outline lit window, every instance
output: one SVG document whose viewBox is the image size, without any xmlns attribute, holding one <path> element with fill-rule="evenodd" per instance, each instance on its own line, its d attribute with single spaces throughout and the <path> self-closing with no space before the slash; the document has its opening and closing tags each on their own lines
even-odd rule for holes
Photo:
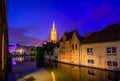
<svg viewBox="0 0 120 81">
<path fill-rule="evenodd" d="M 93 48 L 87 48 L 87 52 L 88 54 L 92 54 L 93 52 Z"/>
<path fill-rule="evenodd" d="M 107 54 L 111 55 L 115 55 L 116 53 L 116 47 L 108 47 L 107 50 Z"/>
</svg>

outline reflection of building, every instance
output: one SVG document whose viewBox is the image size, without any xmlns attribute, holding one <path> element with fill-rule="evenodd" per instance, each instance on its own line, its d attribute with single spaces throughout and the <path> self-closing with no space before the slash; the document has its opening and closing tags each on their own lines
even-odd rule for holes
<svg viewBox="0 0 120 81">
<path fill-rule="evenodd" d="M 53 21 L 51 32 L 50 38 L 50 42 L 56 43 L 57 41 L 57 32 L 55 27 L 55 23 Z"/>
<path fill-rule="evenodd" d="M 79 64 L 79 60 L 78 60 L 80 56 L 80 53 L 79 48 L 80 44 L 84 38 L 80 36 L 78 31 L 76 30 L 75 30 L 71 32 L 65 32 L 62 37 L 60 41 L 59 56 L 59 61 L 68 63 Z"/>
<path fill-rule="evenodd" d="M 56 81 L 119 81 L 120 79 L 120 74 L 119 72 L 115 72 L 111 71 L 98 69 L 86 67 L 78 66 L 70 65 L 62 63 L 58 63 L 54 62 L 55 63 L 51 62 L 52 63 L 48 62 L 45 66 L 46 66 L 46 70 L 48 70 L 50 74 L 51 71 L 53 71 L 56 79 Z"/>
<path fill-rule="evenodd" d="M 116 25 L 111 26 L 104 29 L 100 31 L 96 32 L 94 32 L 90 34 L 83 40 L 83 38 L 79 36 L 78 32 L 76 31 L 65 33 L 64 34 L 61 39 L 60 42 L 59 57 L 59 61 L 67 63 L 71 63 L 74 64 L 87 66 L 100 68 L 104 69 L 115 70 L 120 71 L 120 35 L 120 24 L 116 24 Z"/>
</svg>

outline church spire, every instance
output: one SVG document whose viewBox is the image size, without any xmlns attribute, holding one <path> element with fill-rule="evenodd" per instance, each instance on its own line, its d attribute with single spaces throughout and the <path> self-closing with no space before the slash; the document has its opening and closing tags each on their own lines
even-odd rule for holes
<svg viewBox="0 0 120 81">
<path fill-rule="evenodd" d="M 56 30 L 54 21 L 53 20 L 51 32 L 50 41 L 56 43 L 57 41 L 57 31 Z"/>
<path fill-rule="evenodd" d="M 53 20 L 52 29 L 55 29 L 55 24 Z"/>
</svg>

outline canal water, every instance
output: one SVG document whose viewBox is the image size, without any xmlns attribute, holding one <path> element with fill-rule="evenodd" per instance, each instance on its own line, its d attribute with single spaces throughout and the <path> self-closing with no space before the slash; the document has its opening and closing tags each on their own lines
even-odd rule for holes
<svg viewBox="0 0 120 81">
<path fill-rule="evenodd" d="M 78 66 L 72 65 L 61 63 L 51 61 L 47 60 L 45 60 L 44 66 L 38 67 L 36 67 L 36 62 L 34 61 L 26 60 L 26 58 L 22 57 L 14 57 L 12 60 L 12 71 L 13 72 L 9 73 L 8 77 L 8 81 L 120 81 L 120 72 L 116 72 L 104 70 L 97 69 L 85 67 Z"/>
</svg>

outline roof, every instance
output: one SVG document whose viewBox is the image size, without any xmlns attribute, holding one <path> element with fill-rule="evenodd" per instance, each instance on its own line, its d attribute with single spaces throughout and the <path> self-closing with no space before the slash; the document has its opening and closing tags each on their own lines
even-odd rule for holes
<svg viewBox="0 0 120 81">
<path fill-rule="evenodd" d="M 96 32 L 95 32 L 91 34 L 87 37 L 84 39 L 82 43 L 90 43 L 103 42 L 113 41 L 117 41 L 120 40 L 120 24 L 115 24 L 110 26 L 109 26 L 100 31 Z"/>
<path fill-rule="evenodd" d="M 68 32 L 64 32 L 64 33 L 61 39 L 60 38 L 60 42 L 61 42 L 64 35 L 66 36 L 66 41 L 67 41 L 71 40 L 74 33 L 76 32 L 76 35 L 81 42 L 84 38 L 85 37 L 80 36 L 78 30 L 73 30 L 75 31 Z"/>
</svg>

